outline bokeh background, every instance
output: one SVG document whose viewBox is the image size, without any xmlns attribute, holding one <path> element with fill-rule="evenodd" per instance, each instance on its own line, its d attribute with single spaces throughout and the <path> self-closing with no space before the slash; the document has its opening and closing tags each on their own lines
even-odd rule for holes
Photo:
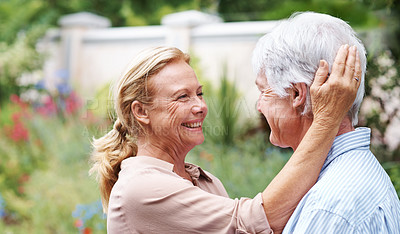
<svg viewBox="0 0 400 234">
<path fill-rule="evenodd" d="M 358 32 L 368 51 L 368 65 L 366 79 L 366 95 L 361 109 L 359 126 L 372 127 L 372 150 L 390 176 L 399 195 L 400 193 L 400 80 L 399 76 L 400 60 L 400 2 L 395 0 L 246 0 L 120 0 L 116 1 L 98 0 L 0 0 L 0 233 L 106 233 L 106 224 L 95 179 L 88 175 L 91 140 L 104 134 L 110 129 L 113 121 L 112 108 L 109 97 L 109 83 L 99 84 L 93 80 L 89 98 L 78 81 L 84 79 L 79 75 L 61 67 L 49 71 L 48 64 L 69 52 L 58 53 L 48 48 L 54 44 L 45 43 L 48 38 L 53 38 L 57 45 L 57 37 L 50 36 L 62 27 L 60 19 L 71 14 L 89 12 L 108 19 L 112 29 L 141 29 L 145 26 L 158 26 L 170 14 L 192 10 L 218 17 L 224 22 L 272 22 L 286 18 L 296 11 L 313 11 L 330 14 L 346 21 Z M 230 67 L 223 62 L 215 64 L 223 70 L 217 78 L 208 75 L 207 67 L 198 52 L 191 50 L 190 45 L 186 48 L 192 57 L 192 65 L 205 87 L 205 97 L 209 106 L 209 113 L 204 128 L 207 140 L 189 154 L 187 160 L 200 165 L 220 178 L 232 198 L 243 196 L 252 197 L 265 188 L 291 155 L 292 150 L 275 148 L 268 141 L 269 129 L 264 119 L 256 114 L 249 115 L 237 108 L 245 97 L 249 109 L 255 110 L 254 101 L 243 88 Z M 255 77 L 249 73 L 248 82 L 253 83 Z M 202 54 L 213 53 L 203 49 Z M 119 78 L 110 75 L 110 81 Z"/>
</svg>

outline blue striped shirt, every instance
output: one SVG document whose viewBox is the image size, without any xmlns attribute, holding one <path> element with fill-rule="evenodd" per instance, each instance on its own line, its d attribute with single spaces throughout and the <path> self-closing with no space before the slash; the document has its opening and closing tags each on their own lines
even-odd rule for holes
<svg viewBox="0 0 400 234">
<path fill-rule="evenodd" d="M 389 177 L 378 161 L 369 149 L 370 143 L 370 128 L 358 128 L 355 130 L 336 137 L 321 171 L 317 182 L 303 198 L 298 205 L 288 222 L 283 233 L 372 233 L 400 233 L 400 203 L 399 198 Z"/>
</svg>

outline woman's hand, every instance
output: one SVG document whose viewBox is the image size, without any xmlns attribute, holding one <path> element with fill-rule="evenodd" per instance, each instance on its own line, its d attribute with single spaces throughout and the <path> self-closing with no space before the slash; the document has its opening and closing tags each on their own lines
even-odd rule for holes
<svg viewBox="0 0 400 234">
<path fill-rule="evenodd" d="M 313 83 L 310 88 L 312 107 L 314 116 L 314 120 L 320 123 L 326 127 L 338 126 L 342 121 L 352 105 L 354 101 L 361 82 L 361 77 L 362 73 L 359 56 L 355 46 L 349 47 L 349 45 L 342 45 L 339 50 L 332 67 L 332 71 L 328 79 L 327 78 L 329 70 L 329 67 L 327 62 L 323 60 L 320 61 L 320 65 L 318 69 Z"/>
</svg>

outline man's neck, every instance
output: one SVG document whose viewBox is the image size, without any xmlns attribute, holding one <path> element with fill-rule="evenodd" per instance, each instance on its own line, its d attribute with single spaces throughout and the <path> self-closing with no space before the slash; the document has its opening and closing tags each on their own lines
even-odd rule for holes
<svg viewBox="0 0 400 234">
<path fill-rule="evenodd" d="M 353 131 L 355 130 L 353 126 L 352 127 L 352 122 L 349 117 L 346 116 L 343 120 L 339 127 L 339 128 L 338 132 L 336 136 L 338 136 L 348 132 Z M 300 137 L 298 142 L 293 146 L 295 147 L 291 147 L 293 150 L 294 151 L 296 150 L 302 139 L 311 125 L 312 121 L 312 120 L 310 121 L 305 121 L 303 124 L 303 130 L 305 130 L 301 132 L 301 137 Z"/>
<path fill-rule="evenodd" d="M 340 125 L 339 130 L 336 136 L 338 136 L 348 132 L 353 131 L 355 130 L 352 124 L 352 122 L 349 117 L 346 116 L 343 120 L 341 124 Z"/>
</svg>

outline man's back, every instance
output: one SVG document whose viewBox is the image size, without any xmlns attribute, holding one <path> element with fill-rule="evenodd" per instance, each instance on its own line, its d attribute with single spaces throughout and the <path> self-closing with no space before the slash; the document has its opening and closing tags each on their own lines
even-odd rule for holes
<svg viewBox="0 0 400 234">
<path fill-rule="evenodd" d="M 400 233 L 400 201 L 392 184 L 389 177 L 375 157 L 369 150 L 370 138 L 370 130 L 366 128 L 358 128 L 357 130 L 340 135 L 335 140 L 325 163 L 321 171 L 318 181 L 301 201 L 284 229 L 284 233 Z"/>
</svg>

